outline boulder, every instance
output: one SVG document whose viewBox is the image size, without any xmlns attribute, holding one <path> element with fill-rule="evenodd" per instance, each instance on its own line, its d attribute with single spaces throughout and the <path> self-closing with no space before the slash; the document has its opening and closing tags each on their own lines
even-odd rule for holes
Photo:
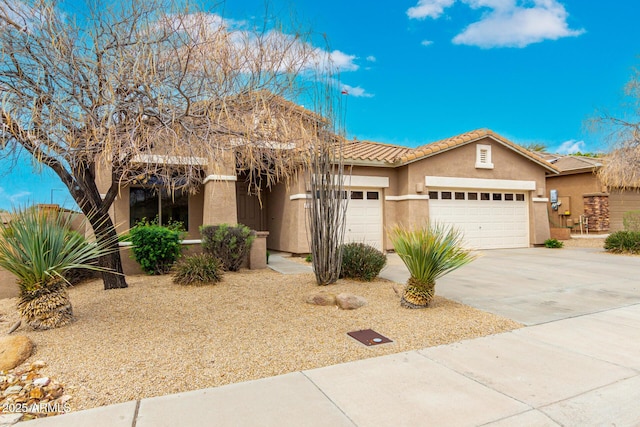
<svg viewBox="0 0 640 427">
<path fill-rule="evenodd" d="M 33 343 L 27 336 L 5 336 L 0 338 L 0 371 L 7 371 L 14 368 L 24 362 L 32 354 L 34 347 Z"/>
<path fill-rule="evenodd" d="M 367 304 L 366 299 L 360 296 L 355 295 L 346 293 L 341 293 L 336 296 L 336 303 L 340 309 L 347 310 L 356 309 L 361 307 Z"/>
<path fill-rule="evenodd" d="M 306 302 L 310 304 L 324 306 L 331 306 L 336 304 L 336 297 L 334 294 L 322 291 L 318 293 L 311 295 L 307 298 Z"/>
</svg>

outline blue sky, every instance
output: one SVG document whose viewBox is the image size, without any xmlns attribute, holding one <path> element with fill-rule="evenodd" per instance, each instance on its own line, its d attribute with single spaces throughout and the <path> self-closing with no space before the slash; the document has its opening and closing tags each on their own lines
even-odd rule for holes
<svg viewBox="0 0 640 427">
<path fill-rule="evenodd" d="M 557 152 L 608 150 L 604 136 L 585 130 L 584 122 L 599 110 L 618 112 L 623 101 L 623 87 L 630 77 L 634 66 L 640 66 L 640 28 L 637 24 L 640 4 L 631 0 L 598 1 L 592 0 L 454 0 L 351 1 L 338 0 L 286 2 L 275 0 L 270 11 L 285 20 L 292 8 L 301 22 L 313 27 L 319 48 L 321 35 L 326 35 L 334 59 L 341 67 L 341 82 L 349 93 L 344 100 L 347 137 L 411 146 L 416 146 L 479 128 L 488 128 L 519 144 L 540 143 Z M 9 208 L 12 204 L 50 202 L 74 205 L 64 187 L 53 174 L 34 175 L 29 164 L 25 162 L 0 180 L 0 208 Z M 228 0 L 224 9 L 224 18 L 251 23 L 264 11 L 264 0 Z M 63 2 L 70 10 L 74 2 Z"/>
</svg>

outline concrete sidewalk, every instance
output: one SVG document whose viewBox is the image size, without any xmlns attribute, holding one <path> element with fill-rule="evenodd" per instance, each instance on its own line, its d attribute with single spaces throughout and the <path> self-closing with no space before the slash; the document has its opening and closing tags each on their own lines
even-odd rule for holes
<svg viewBox="0 0 640 427">
<path fill-rule="evenodd" d="M 438 293 L 481 307 L 485 306 L 524 320 L 531 326 L 510 332 L 447 345 L 363 360 L 248 382 L 141 400 L 28 422 L 27 426 L 123 426 L 131 427 L 168 426 L 473 426 L 638 426 L 640 422 L 640 296 L 636 277 L 640 266 L 640 257 L 618 257 L 589 251 L 525 249 L 510 251 L 490 251 L 482 258 L 438 282 Z M 391 257 L 387 275 L 394 271 L 401 275 L 401 266 Z"/>
<path fill-rule="evenodd" d="M 600 426 L 604 425 L 635 426 L 640 423 L 640 305 L 632 306 L 525 328 L 507 333 L 416 351 L 374 358 L 227 386 L 141 400 L 29 422 L 27 426 L 119 426 L 124 427 L 195 426 L 442 426 Z"/>
</svg>

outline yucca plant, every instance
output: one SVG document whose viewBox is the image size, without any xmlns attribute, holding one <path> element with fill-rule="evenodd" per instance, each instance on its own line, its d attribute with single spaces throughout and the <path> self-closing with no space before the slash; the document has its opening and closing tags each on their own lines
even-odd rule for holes
<svg viewBox="0 0 640 427">
<path fill-rule="evenodd" d="M 389 235 L 395 250 L 407 267 L 411 275 L 405 288 L 401 301 L 402 306 L 408 308 L 424 308 L 428 306 L 434 297 L 436 280 L 441 277 L 471 262 L 475 257 L 470 251 L 462 247 L 462 233 L 455 228 L 436 223 L 427 225 L 411 230 L 397 224 L 390 232 Z"/>
<path fill-rule="evenodd" d="M 65 273 L 75 269 L 86 269 L 104 272 L 104 269 L 95 264 L 98 258 L 111 252 L 107 247 L 108 242 L 101 244 L 88 242 L 81 234 L 71 230 L 71 215 L 62 212 L 32 208 L 25 208 L 13 212 L 11 220 L 8 224 L 0 224 L 0 266 L 17 277 L 20 290 L 18 309 L 24 322 L 36 330 L 50 329 L 65 325 L 73 320 L 73 313 L 67 290 L 68 282 L 65 278 Z"/>
</svg>

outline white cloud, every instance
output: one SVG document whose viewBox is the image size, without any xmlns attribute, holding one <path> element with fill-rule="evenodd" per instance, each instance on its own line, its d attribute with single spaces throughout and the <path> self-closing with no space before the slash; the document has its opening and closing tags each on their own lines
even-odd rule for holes
<svg viewBox="0 0 640 427">
<path fill-rule="evenodd" d="M 262 32 L 261 28 L 254 29 L 245 21 L 227 19 L 213 13 L 196 13 L 185 15 L 170 15 L 164 21 L 170 28 L 183 30 L 201 51 L 203 60 L 208 61 L 211 66 L 218 63 L 228 64 L 237 69 L 246 69 L 251 72 L 260 69 L 282 72 L 300 71 L 324 73 L 328 70 L 341 71 L 354 71 L 360 68 L 355 62 L 357 57 L 338 50 L 331 51 L 312 45 L 294 35 L 287 34 L 275 29 Z M 214 58 L 220 55 L 224 58 Z M 265 56 L 265 52 L 271 53 Z"/>
<path fill-rule="evenodd" d="M 364 89 L 359 86 L 355 87 L 345 84 L 341 84 L 341 89 L 343 93 L 344 94 L 355 97 L 361 97 L 370 98 L 374 96 L 373 94 L 367 93 L 365 89 Z"/>
<path fill-rule="evenodd" d="M 3 187 L 0 187 L 0 205 L 18 206 L 22 203 L 24 203 L 24 200 L 28 200 L 32 193 L 28 191 L 19 191 L 15 193 L 11 194 L 6 191 Z"/>
<path fill-rule="evenodd" d="M 375 56 L 371 55 L 369 56 L 367 56 L 366 59 L 368 62 L 376 62 L 377 60 Z"/>
<path fill-rule="evenodd" d="M 555 0 L 534 0 L 534 7 L 521 7 L 516 5 L 514 0 L 465 0 L 472 8 L 488 7 L 494 9 L 479 21 L 471 24 L 461 33 L 454 38 L 452 43 L 478 46 L 483 48 L 502 47 L 524 47 L 530 44 L 548 40 L 554 40 L 565 37 L 576 36 L 584 33 L 584 29 L 574 30 L 569 28 L 567 22 L 568 14 L 562 5 Z"/>
<path fill-rule="evenodd" d="M 455 0 L 419 0 L 417 5 L 408 9 L 406 13 L 410 18 L 415 19 L 424 19 L 428 17 L 435 19 L 439 17 L 443 14 L 445 8 L 449 7 L 454 4 Z"/>
<path fill-rule="evenodd" d="M 586 145 L 584 141 L 580 140 L 580 141 L 574 139 L 563 142 L 555 151 L 559 154 L 572 154 L 578 152 L 584 152 Z"/>
<path fill-rule="evenodd" d="M 329 54 L 332 62 L 340 71 L 355 71 L 360 67 L 353 62 L 357 57 L 354 55 L 349 55 L 342 52 L 338 50 L 334 50 Z"/>
<path fill-rule="evenodd" d="M 423 40 L 421 43 L 421 45 L 425 46 L 429 46 L 433 44 L 434 42 L 430 40 Z"/>
<path fill-rule="evenodd" d="M 582 34 L 586 31 L 582 29 L 576 30 L 569 28 L 567 21 L 569 15 L 562 4 L 557 0 L 458 0 L 474 9 L 486 8 L 490 9 L 480 20 L 469 25 L 459 34 L 453 38 L 452 42 L 456 44 L 476 46 L 483 48 L 506 47 L 522 47 L 547 40 L 555 40 L 565 37 L 574 37 Z M 427 17 L 438 18 L 443 12 L 444 8 L 452 5 L 457 0 L 420 0 L 417 6 L 406 11 L 410 18 L 423 18 Z"/>
</svg>

